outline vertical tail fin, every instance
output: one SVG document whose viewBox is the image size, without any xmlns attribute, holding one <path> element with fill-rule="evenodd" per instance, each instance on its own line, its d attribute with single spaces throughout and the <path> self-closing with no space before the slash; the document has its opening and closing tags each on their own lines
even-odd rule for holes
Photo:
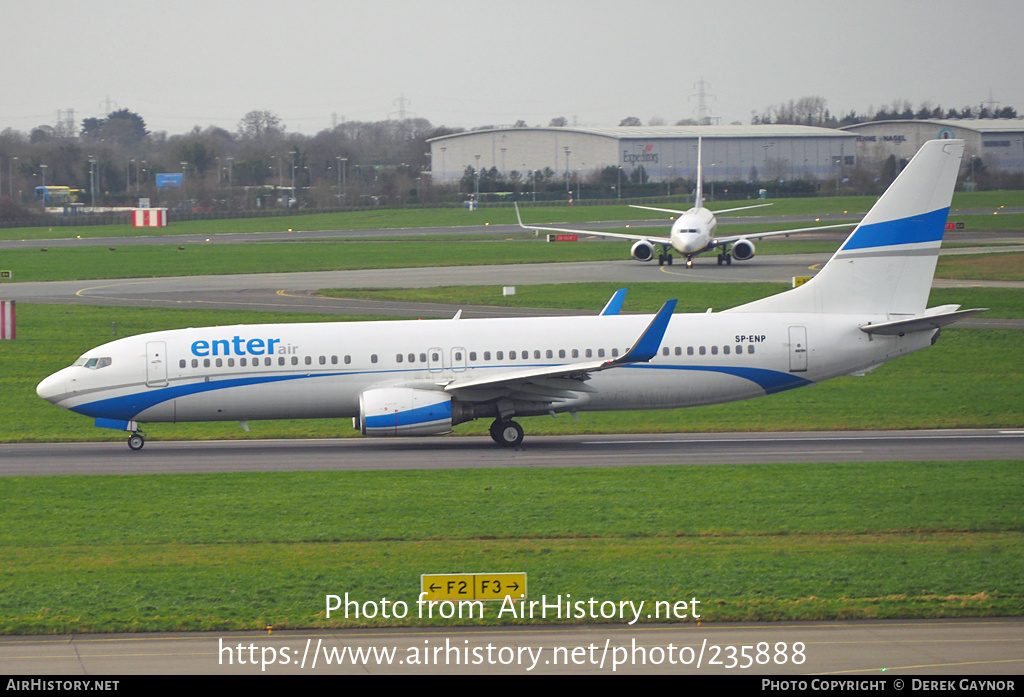
<svg viewBox="0 0 1024 697">
<path fill-rule="evenodd" d="M 697 173 L 695 195 L 694 208 L 698 209 L 703 207 L 703 185 L 702 162 L 702 138 L 698 136 L 698 158 Z"/>
<path fill-rule="evenodd" d="M 920 315 L 925 309 L 964 148 L 963 140 L 934 140 L 926 143 L 876 203 L 831 259 L 811 281 L 795 289 L 735 308 L 739 312 L 811 312 L 845 314 Z"/>
</svg>

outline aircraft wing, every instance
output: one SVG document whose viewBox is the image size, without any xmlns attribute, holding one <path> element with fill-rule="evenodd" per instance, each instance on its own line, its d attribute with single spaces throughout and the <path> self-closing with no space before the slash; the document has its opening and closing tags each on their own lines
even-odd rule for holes
<svg viewBox="0 0 1024 697">
<path fill-rule="evenodd" d="M 522 391 L 546 394 L 569 391 L 590 391 L 584 384 L 590 373 L 642 362 L 647 362 L 656 356 L 678 300 L 669 300 L 662 307 L 643 332 L 623 355 L 614 359 L 520 369 L 476 378 L 455 379 L 444 384 L 445 391 L 458 394 L 469 401 L 486 400 L 508 391 Z M 474 400 L 474 391 L 479 393 Z"/>
<path fill-rule="evenodd" d="M 760 232 L 727 236 L 717 236 L 711 241 L 714 246 L 731 243 L 743 239 L 750 240 L 774 236 L 795 234 L 806 232 L 845 228 L 850 230 L 858 224 L 856 223 L 845 223 L 831 225 L 773 231 Z"/>
<path fill-rule="evenodd" d="M 648 241 L 655 244 L 661 244 L 670 245 L 672 239 L 668 237 L 620 233 L 615 233 L 591 230 L 559 228 L 546 226 L 525 225 L 522 220 L 517 203 L 515 206 L 519 226 L 524 229 L 550 232 L 589 235 L 636 241 Z"/>
</svg>

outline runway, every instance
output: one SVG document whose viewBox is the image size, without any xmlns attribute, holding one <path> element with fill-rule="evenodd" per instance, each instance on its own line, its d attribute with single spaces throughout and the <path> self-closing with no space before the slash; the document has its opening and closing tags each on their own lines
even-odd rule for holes
<svg viewBox="0 0 1024 697">
<path fill-rule="evenodd" d="M 423 438 L 344 438 L 328 440 L 164 441 L 150 440 L 142 451 L 130 451 L 123 442 L 50 444 L 0 444 L 0 477 L 19 476 L 290 471 L 315 471 L 499 468 L 609 467 L 740 464 L 874 462 L 895 460 L 920 461 L 1018 460 L 1024 449 L 1024 429 L 989 430 L 790 432 L 707 434 L 695 433 L 619 435 L 528 436 L 522 445 L 513 449 L 499 448 L 488 437 L 462 436 Z"/>
</svg>

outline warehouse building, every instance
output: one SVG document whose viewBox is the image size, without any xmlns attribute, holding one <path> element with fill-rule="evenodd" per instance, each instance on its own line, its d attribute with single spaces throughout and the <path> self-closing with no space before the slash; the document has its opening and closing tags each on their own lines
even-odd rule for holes
<svg viewBox="0 0 1024 697">
<path fill-rule="evenodd" d="M 431 168 L 435 183 L 454 183 L 461 179 L 468 167 L 478 170 L 495 168 L 502 176 L 514 170 L 524 175 L 549 168 L 558 175 L 585 178 L 610 166 L 619 167 L 625 179 L 641 166 L 648 180 L 663 181 L 696 178 L 698 138 L 702 138 L 705 181 L 772 179 L 829 179 L 836 176 L 838 167 L 856 165 L 858 134 L 834 129 L 788 125 L 757 125 L 753 126 L 691 126 L 588 128 L 563 127 L 490 129 L 449 135 L 430 140 Z"/>
<path fill-rule="evenodd" d="M 1008 172 L 1024 172 L 1024 119 L 936 119 L 931 120 L 893 120 L 872 122 L 848 126 L 841 130 L 857 135 L 856 152 L 858 160 L 864 163 L 878 162 L 893 156 L 901 160 L 909 160 L 928 139 L 963 139 L 965 143 L 965 160 L 979 156 L 987 167 Z"/>
</svg>

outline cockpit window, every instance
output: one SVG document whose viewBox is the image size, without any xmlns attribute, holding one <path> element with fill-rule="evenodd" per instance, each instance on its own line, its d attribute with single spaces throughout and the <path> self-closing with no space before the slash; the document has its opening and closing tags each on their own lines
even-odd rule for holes
<svg viewBox="0 0 1024 697">
<path fill-rule="evenodd" d="M 75 366 L 85 367 L 91 370 L 96 370 L 104 368 L 112 364 L 112 359 L 109 357 L 92 357 L 90 358 L 82 356 L 72 364 Z"/>
</svg>

